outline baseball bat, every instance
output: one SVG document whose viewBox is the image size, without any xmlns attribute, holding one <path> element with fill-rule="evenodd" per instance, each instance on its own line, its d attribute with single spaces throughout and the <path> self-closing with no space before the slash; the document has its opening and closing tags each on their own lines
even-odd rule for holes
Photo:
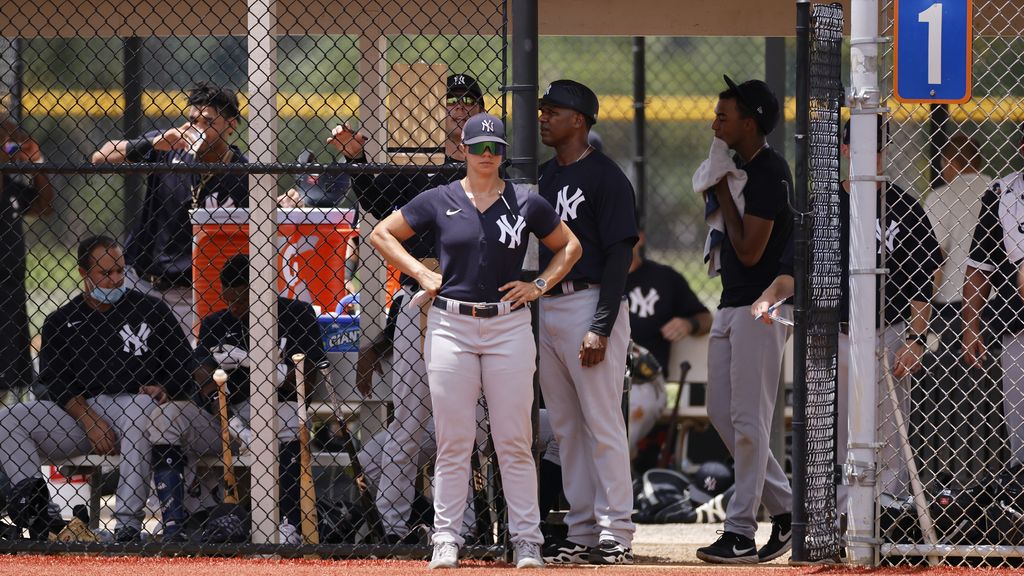
<svg viewBox="0 0 1024 576">
<path fill-rule="evenodd" d="M 300 472 L 299 476 L 300 490 L 301 531 L 304 544 L 319 544 L 318 520 L 316 506 L 316 497 L 313 479 L 310 446 L 310 434 L 308 426 L 308 416 L 306 402 L 305 380 L 303 367 L 305 354 L 298 353 L 291 356 L 294 365 L 297 405 L 300 458 Z"/>
<path fill-rule="evenodd" d="M 339 424 L 339 430 L 344 448 L 349 458 L 354 480 L 358 491 L 357 504 L 364 514 L 364 520 L 368 525 L 370 537 L 378 542 L 383 540 L 383 528 L 378 511 L 369 490 L 368 484 L 356 450 L 355 443 L 348 427 L 346 418 L 342 416 L 341 406 L 336 390 L 330 380 L 330 364 L 327 359 L 317 364 L 321 377 L 321 382 L 328 386 L 331 408 Z"/>
<path fill-rule="evenodd" d="M 680 365 L 679 388 L 671 413 L 667 428 L 665 440 L 662 446 L 658 461 L 658 467 L 663 468 L 668 468 L 673 462 L 678 433 L 679 408 L 683 391 L 683 385 L 688 375 L 691 366 L 688 361 L 683 361 Z"/>
<path fill-rule="evenodd" d="M 883 351 L 882 360 L 887 389 L 888 398 L 892 408 L 902 455 L 905 461 L 910 479 L 911 489 L 920 527 L 926 543 L 933 546 L 937 544 L 937 537 L 916 463 L 910 442 L 907 426 L 898 400 L 887 354 Z M 937 565 L 939 558 L 935 555 L 929 555 L 927 558 L 929 565 Z"/>
<path fill-rule="evenodd" d="M 217 388 L 222 447 L 222 460 L 225 489 L 223 501 L 226 504 L 237 504 L 239 501 L 237 485 L 234 473 L 228 417 L 228 404 L 225 384 L 228 378 L 227 372 L 219 368 L 212 375 Z"/>
</svg>

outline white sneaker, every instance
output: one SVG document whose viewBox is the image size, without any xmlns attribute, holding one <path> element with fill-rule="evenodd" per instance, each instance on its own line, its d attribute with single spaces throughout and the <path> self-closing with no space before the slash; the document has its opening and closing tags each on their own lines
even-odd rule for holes
<svg viewBox="0 0 1024 576">
<path fill-rule="evenodd" d="M 542 568 L 545 566 L 541 556 L 540 545 L 520 540 L 517 540 L 514 544 L 514 552 L 513 561 L 517 569 Z"/>
<path fill-rule="evenodd" d="M 458 568 L 458 557 L 459 549 L 458 545 L 452 542 L 434 543 L 432 558 L 428 565 L 428 569 L 451 568 Z"/>
</svg>

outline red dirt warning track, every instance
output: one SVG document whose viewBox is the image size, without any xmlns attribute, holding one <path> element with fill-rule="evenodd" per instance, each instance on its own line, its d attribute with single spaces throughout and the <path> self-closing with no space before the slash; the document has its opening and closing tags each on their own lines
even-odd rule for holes
<svg viewBox="0 0 1024 576">
<path fill-rule="evenodd" d="M 308 560 L 108 557 L 60 556 L 25 555 L 0 557 L 0 576 L 50 576 L 63 574 L 70 576 L 319 576 L 334 575 L 399 576 L 423 574 L 437 576 L 446 572 L 428 571 L 424 561 L 370 560 L 328 561 Z M 771 576 L 814 575 L 832 576 L 872 574 L 919 576 L 984 575 L 998 576 L 1021 573 L 1015 569 L 912 568 L 849 569 L 828 567 L 789 567 L 784 565 L 716 566 L 702 565 L 650 565 L 619 567 L 575 567 L 545 568 L 568 574 L 611 576 L 667 576 L 671 575 L 710 576 L 767 574 Z M 466 572 L 468 576 L 489 576 L 503 574 L 524 574 L 506 565 L 472 560 L 464 562 L 456 574 Z"/>
</svg>

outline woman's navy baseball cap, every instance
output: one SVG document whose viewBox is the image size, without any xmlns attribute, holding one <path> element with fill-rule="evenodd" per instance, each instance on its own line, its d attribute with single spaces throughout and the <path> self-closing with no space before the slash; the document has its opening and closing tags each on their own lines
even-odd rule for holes
<svg viewBox="0 0 1024 576">
<path fill-rule="evenodd" d="M 484 142 L 494 142 L 506 145 L 505 136 L 505 130 L 503 122 L 497 117 L 487 113 L 480 113 L 469 118 L 464 125 L 462 135 L 462 143 L 466 145 L 474 144 Z"/>
<path fill-rule="evenodd" d="M 763 80 L 748 80 L 738 85 L 726 75 L 722 75 L 730 90 L 737 94 L 737 98 L 754 117 L 759 128 L 764 135 L 770 134 L 778 123 L 780 112 L 779 103 L 775 94 Z"/>
<path fill-rule="evenodd" d="M 543 104 L 548 104 L 558 107 L 572 109 L 584 115 L 590 125 L 596 124 L 599 108 L 597 96 L 590 88 L 574 80 L 561 79 L 551 83 L 539 99 L 538 107 Z"/>
</svg>

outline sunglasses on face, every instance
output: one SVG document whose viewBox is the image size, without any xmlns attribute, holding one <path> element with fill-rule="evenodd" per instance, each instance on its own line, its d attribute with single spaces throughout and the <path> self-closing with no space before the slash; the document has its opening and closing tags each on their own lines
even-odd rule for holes
<svg viewBox="0 0 1024 576">
<path fill-rule="evenodd" d="M 469 94 L 455 96 L 451 95 L 446 97 L 446 104 L 449 106 L 455 106 L 460 104 L 466 107 L 474 106 L 477 103 L 477 99 L 473 96 Z"/>
<path fill-rule="evenodd" d="M 489 142 L 482 142 L 466 145 L 467 151 L 470 154 L 479 156 L 489 151 L 492 155 L 499 156 L 504 156 L 506 146 L 500 143 L 487 141 Z"/>
</svg>

